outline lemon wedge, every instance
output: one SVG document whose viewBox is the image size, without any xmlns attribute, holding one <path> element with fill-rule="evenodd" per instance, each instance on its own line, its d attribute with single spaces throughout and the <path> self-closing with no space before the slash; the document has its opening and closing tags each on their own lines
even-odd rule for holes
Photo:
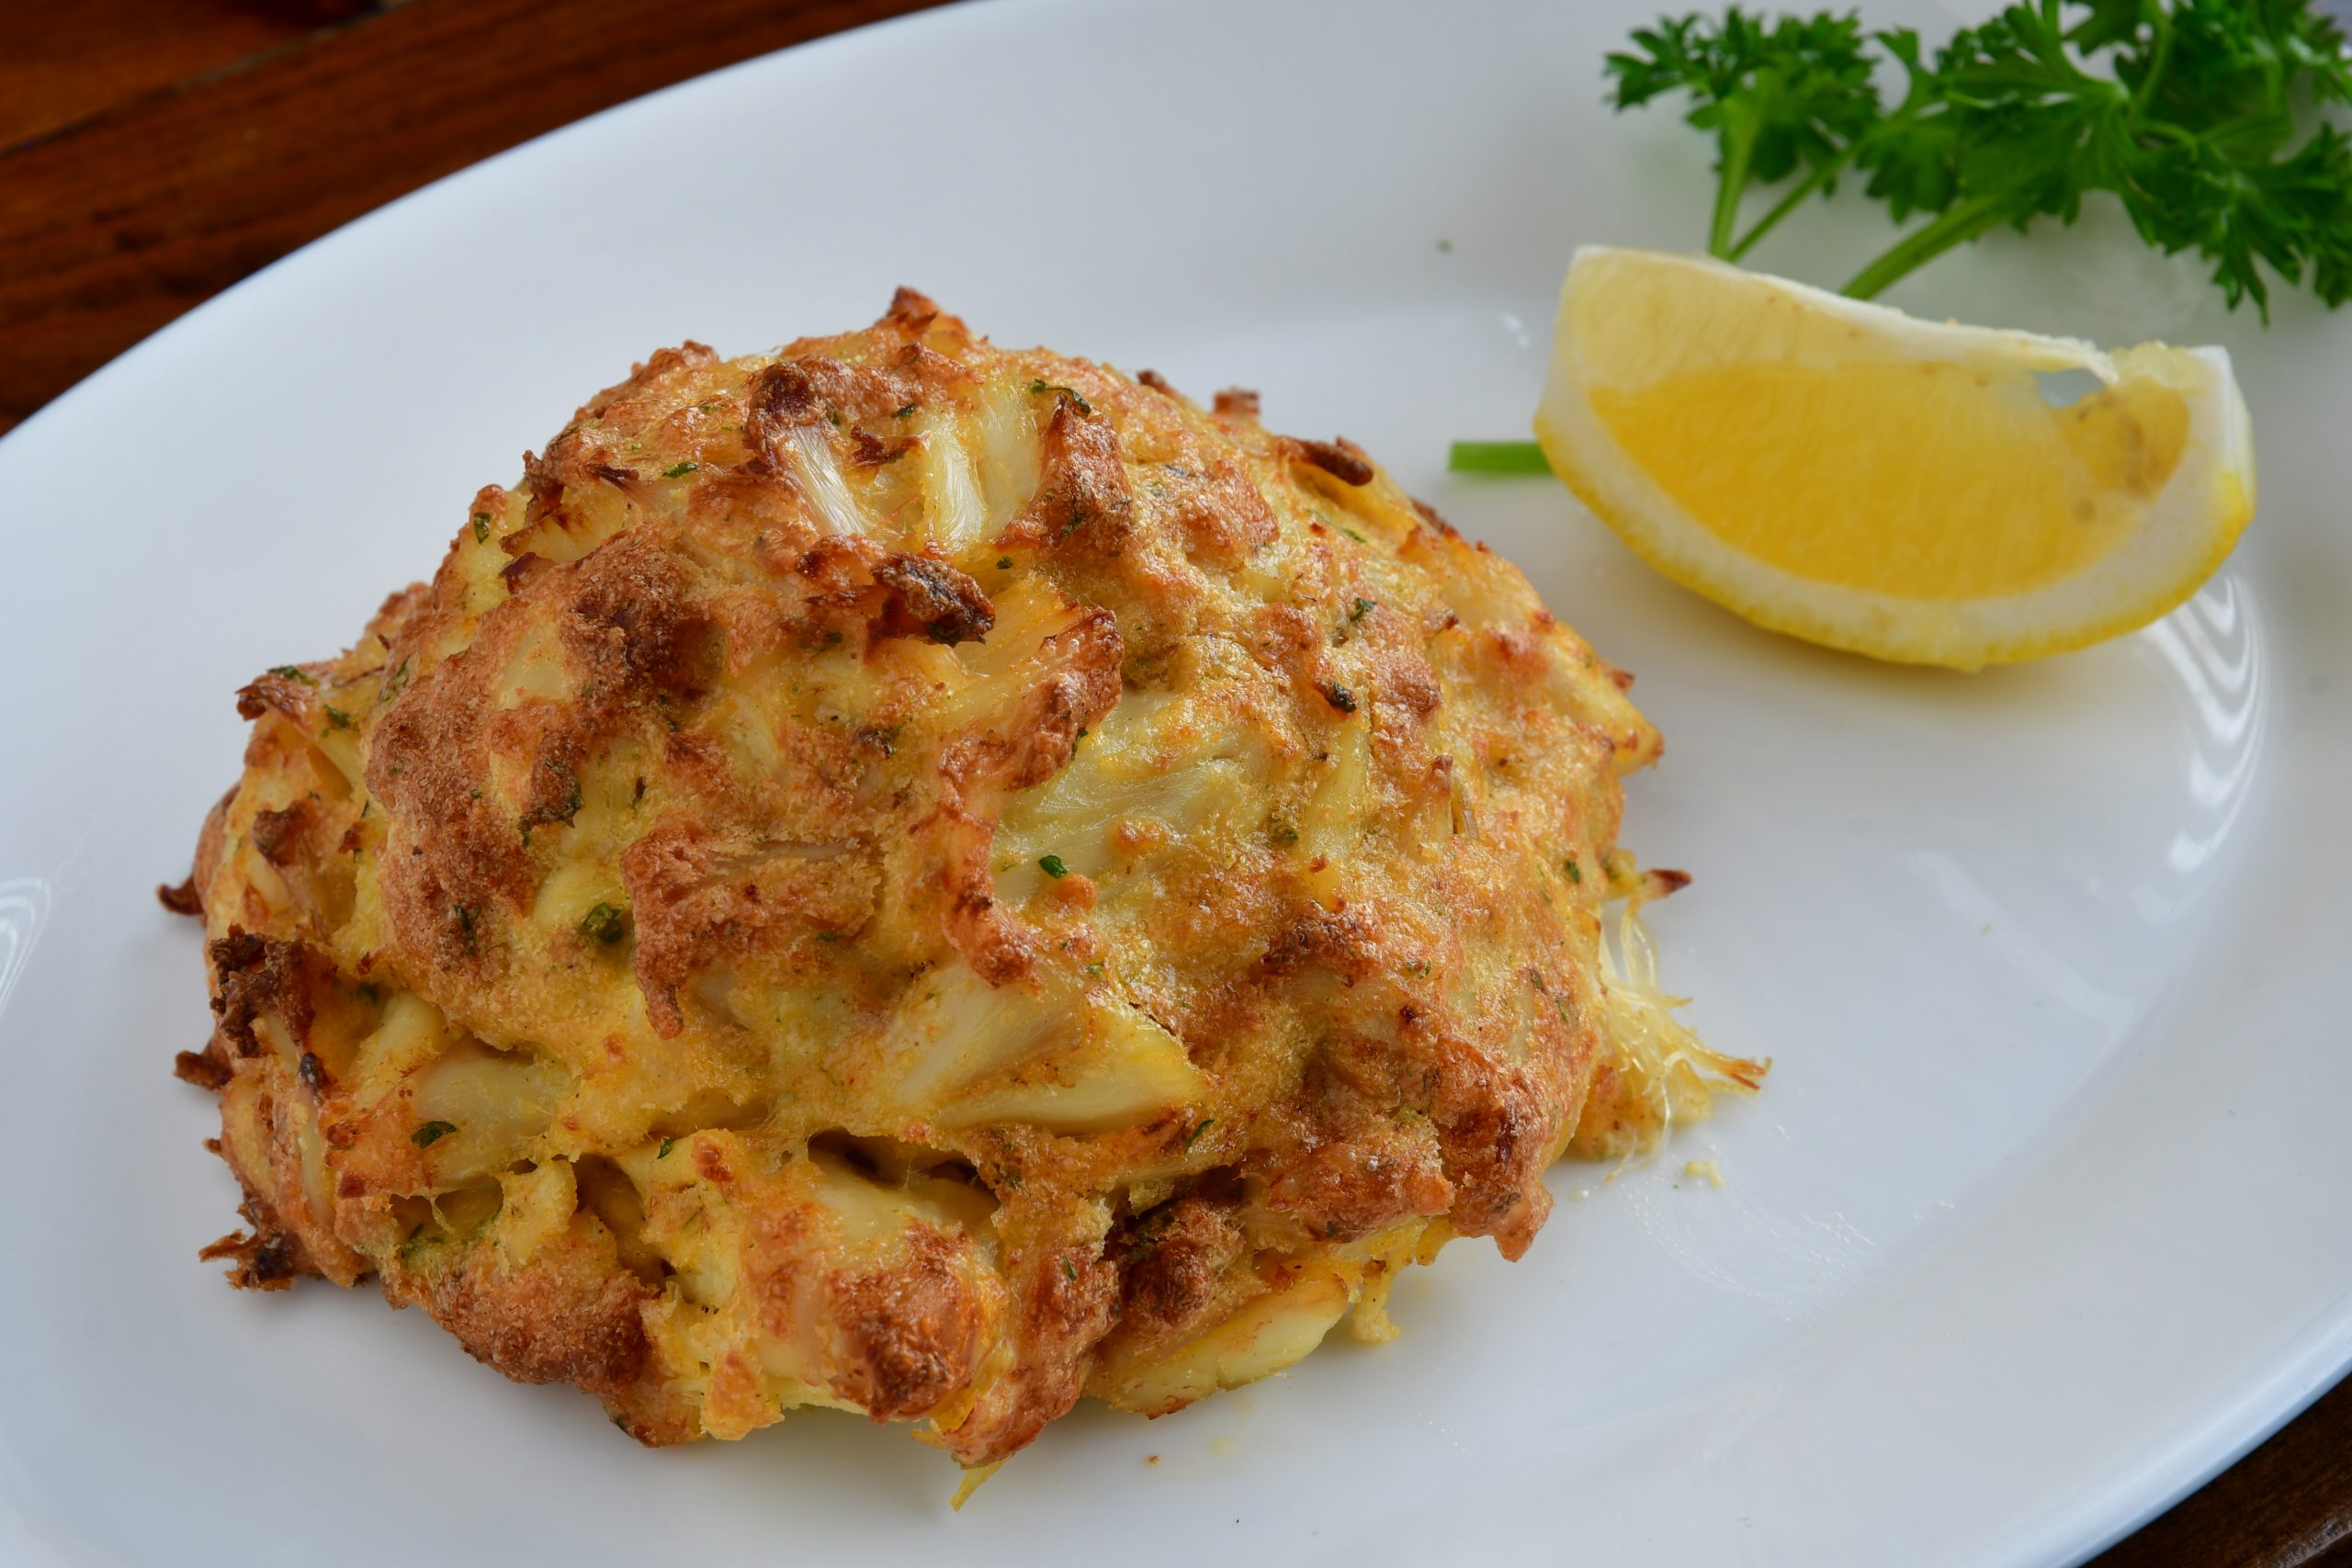
<svg viewBox="0 0 2352 1568">
<path fill-rule="evenodd" d="M 1536 433 L 1554 471 L 1637 553 L 1667 576 L 1766 627 L 1889 660 L 1972 669 L 2075 649 L 2143 626 L 2178 604 L 2220 566 L 2253 513 L 2256 491 L 2250 420 L 2224 350 L 2149 344 L 2109 354 L 2084 342 L 1928 321 L 1702 258 L 1592 246 L 1577 252 L 1567 276 Z M 2062 407 L 2044 394 L 2043 376 L 2088 371 L 2098 389 Z"/>
</svg>

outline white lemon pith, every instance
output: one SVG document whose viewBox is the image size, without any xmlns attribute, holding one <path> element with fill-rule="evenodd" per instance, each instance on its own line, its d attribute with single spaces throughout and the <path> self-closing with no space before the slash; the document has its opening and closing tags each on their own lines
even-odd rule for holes
<svg viewBox="0 0 2352 1568">
<path fill-rule="evenodd" d="M 1590 246 L 1577 253 L 1566 279 L 1536 433 L 1555 472 L 1636 552 L 1664 574 L 1764 626 L 1886 660 L 1971 669 L 2077 649 L 2143 626 L 2184 601 L 2224 559 L 2255 509 L 2251 424 L 2224 350 L 2148 344 L 2109 355 L 2085 342 L 1938 322 L 1701 258 Z M 2100 388 L 2062 408 L 2042 396 L 2041 375 L 2089 371 Z"/>
</svg>

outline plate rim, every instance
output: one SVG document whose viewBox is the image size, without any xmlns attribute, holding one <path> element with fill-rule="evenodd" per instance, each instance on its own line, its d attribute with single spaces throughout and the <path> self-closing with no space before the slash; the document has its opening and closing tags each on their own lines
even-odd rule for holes
<svg viewBox="0 0 2352 1568">
<path fill-rule="evenodd" d="M 2261 1372 L 2240 1381 L 2132 1454 L 2117 1454 L 2108 1482 L 2038 1516 L 2021 1515 L 1983 1549 L 1987 1564 L 2082 1563 L 2133 1534 L 2229 1470 L 2352 1374 L 2352 1291 L 2345 1291 L 2291 1334 L 2284 1335 Z M 455 191 L 594 126 L 611 126 L 665 100 L 695 96 L 725 77 L 763 69 L 780 58 L 842 53 L 875 47 L 876 39 L 972 19 L 1071 8 L 1071 0 L 945 0 L 941 4 L 866 23 L 744 58 L 647 92 L 566 123 L 443 175 L 308 241 L 194 306 L 94 368 L 0 436 L 0 467 L 52 439 L 62 420 L 81 409 L 228 310 L 250 309 L 300 267 L 334 265 L 336 253 L 389 225 L 399 225 Z M 53 934 L 45 955 L 28 951 L 18 982 L 35 964 L 58 963 Z M 1128 9 L 1175 8 L 1185 0 L 1132 0 Z"/>
</svg>

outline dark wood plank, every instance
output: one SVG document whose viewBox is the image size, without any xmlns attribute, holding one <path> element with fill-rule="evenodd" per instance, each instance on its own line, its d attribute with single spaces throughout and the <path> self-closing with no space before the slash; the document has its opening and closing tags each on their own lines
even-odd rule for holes
<svg viewBox="0 0 2352 1568">
<path fill-rule="evenodd" d="M 162 5 L 153 0 L 70 0 L 62 4 L 26 4 L 10 11 L 0 52 L 0 149 L 56 131 L 127 101 L 252 59 L 376 8 L 378 0 L 186 0 Z"/>
<path fill-rule="evenodd" d="M 123 106 L 0 158 L 0 419 L 19 420 L 110 357 L 266 262 L 432 179 L 613 104 L 752 55 L 920 7 L 929 0 L 415 0 L 326 34 L 260 67 L 228 73 Z"/>
<path fill-rule="evenodd" d="M 2301 1417 L 2176 1508 L 2093 1562 L 2091 1568 L 2322 1568 L 2352 1566 L 2352 1381 L 2319 1399 Z"/>
</svg>

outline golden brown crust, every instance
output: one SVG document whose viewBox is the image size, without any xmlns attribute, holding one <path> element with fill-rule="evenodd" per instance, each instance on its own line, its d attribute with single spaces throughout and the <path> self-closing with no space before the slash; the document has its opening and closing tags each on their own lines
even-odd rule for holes
<svg viewBox="0 0 2352 1568">
<path fill-rule="evenodd" d="M 1333 442 L 1295 439 L 1294 446 L 1302 458 L 1349 485 L 1360 487 L 1370 483 L 1374 476 L 1375 469 L 1361 449 L 1342 437 Z"/>
<path fill-rule="evenodd" d="M 237 695 L 253 729 L 243 779 L 205 823 L 191 879 L 164 902 L 205 916 L 216 1029 L 175 1070 L 221 1097 L 221 1153 L 244 1184 L 249 1233 L 215 1245 L 244 1286 L 376 1276 L 510 1378 L 580 1385 L 643 1442 L 741 1436 L 804 1404 L 913 1422 L 967 1465 L 1003 1459 L 1089 1389 L 1156 1413 L 1303 1353 L 1359 1292 L 1450 1235 L 1488 1235 L 1517 1258 L 1548 1211 L 1541 1173 L 1585 1116 L 1633 1116 L 1596 972 L 1599 899 L 1612 882 L 1622 773 L 1658 754 L 1621 680 L 1504 564 L 1402 494 L 1358 447 L 1268 434 L 1253 393 L 1220 392 L 1212 410 L 1081 359 L 998 349 L 909 289 L 874 328 L 729 362 L 698 344 L 660 352 L 587 401 L 509 487 L 480 490 L 433 580 L 393 593 L 343 657 L 267 671 Z"/>
<path fill-rule="evenodd" d="M 998 537 L 999 547 L 1018 550 L 1055 549 L 1083 533 L 1083 543 L 1100 554 L 1119 555 L 1129 540 L 1134 509 L 1115 428 L 1068 388 L 1049 388 L 1054 406 L 1041 438 L 1038 482 L 1030 503 Z"/>
<path fill-rule="evenodd" d="M 400 1305 L 404 1296 L 417 1300 L 479 1359 L 520 1383 L 570 1382 L 592 1393 L 620 1399 L 639 1382 L 650 1353 L 640 1318 L 649 1294 L 633 1275 L 614 1269 L 611 1248 L 575 1232 L 537 1251 L 527 1269 L 503 1269 L 496 1258 L 474 1250 L 454 1266 L 414 1279 L 396 1270 L 385 1275 L 387 1293 Z"/>
<path fill-rule="evenodd" d="M 766 840 L 749 823 L 716 825 L 699 817 L 682 817 L 657 823 L 620 855 L 620 870 L 633 914 L 636 975 L 653 1029 L 666 1038 L 684 1028 L 678 988 L 695 976 L 711 972 L 730 959 L 765 949 L 854 937 L 872 914 L 881 884 L 877 858 L 871 847 L 853 839 L 796 843 Z"/>
<path fill-rule="evenodd" d="M 832 1392 L 865 1409 L 876 1422 L 911 1418 L 925 1414 L 969 1381 L 983 1348 L 984 1313 L 962 1273 L 949 1263 L 958 1247 L 933 1226 L 919 1224 L 910 1229 L 902 1257 L 888 1267 L 835 1274 L 828 1282 L 828 1305 L 839 1337 L 839 1362 L 831 1380 Z"/>
<path fill-rule="evenodd" d="M 1001 1269 L 1016 1303 L 1012 1337 L 1012 1365 L 978 1393 L 970 1411 L 958 1420 L 940 1422 L 942 1444 L 963 1464 L 992 1463 L 1027 1445 L 1047 1423 L 1069 1410 L 1082 1393 L 1093 1354 L 1114 1322 L 1120 1286 L 1118 1269 L 1103 1256 L 1108 1216 L 1100 1205 L 1015 1191 L 998 1216 L 1002 1252 Z"/>
<path fill-rule="evenodd" d="M 1206 1324 L 1225 1300 L 1232 1271 L 1249 1254 L 1249 1237 L 1237 1217 L 1238 1201 L 1190 1195 L 1156 1209 L 1131 1224 L 1116 1245 L 1126 1264 L 1121 1324 L 1127 1333 L 1155 1340 L 1175 1339 Z"/>
<path fill-rule="evenodd" d="M 232 1265 L 227 1273 L 231 1283 L 238 1289 L 272 1291 L 288 1289 L 297 1277 L 320 1273 L 306 1255 L 299 1237 L 280 1227 L 266 1201 L 249 1190 L 239 1208 L 250 1229 L 227 1235 L 199 1249 L 198 1258 L 206 1261 L 228 1260 Z"/>
</svg>

